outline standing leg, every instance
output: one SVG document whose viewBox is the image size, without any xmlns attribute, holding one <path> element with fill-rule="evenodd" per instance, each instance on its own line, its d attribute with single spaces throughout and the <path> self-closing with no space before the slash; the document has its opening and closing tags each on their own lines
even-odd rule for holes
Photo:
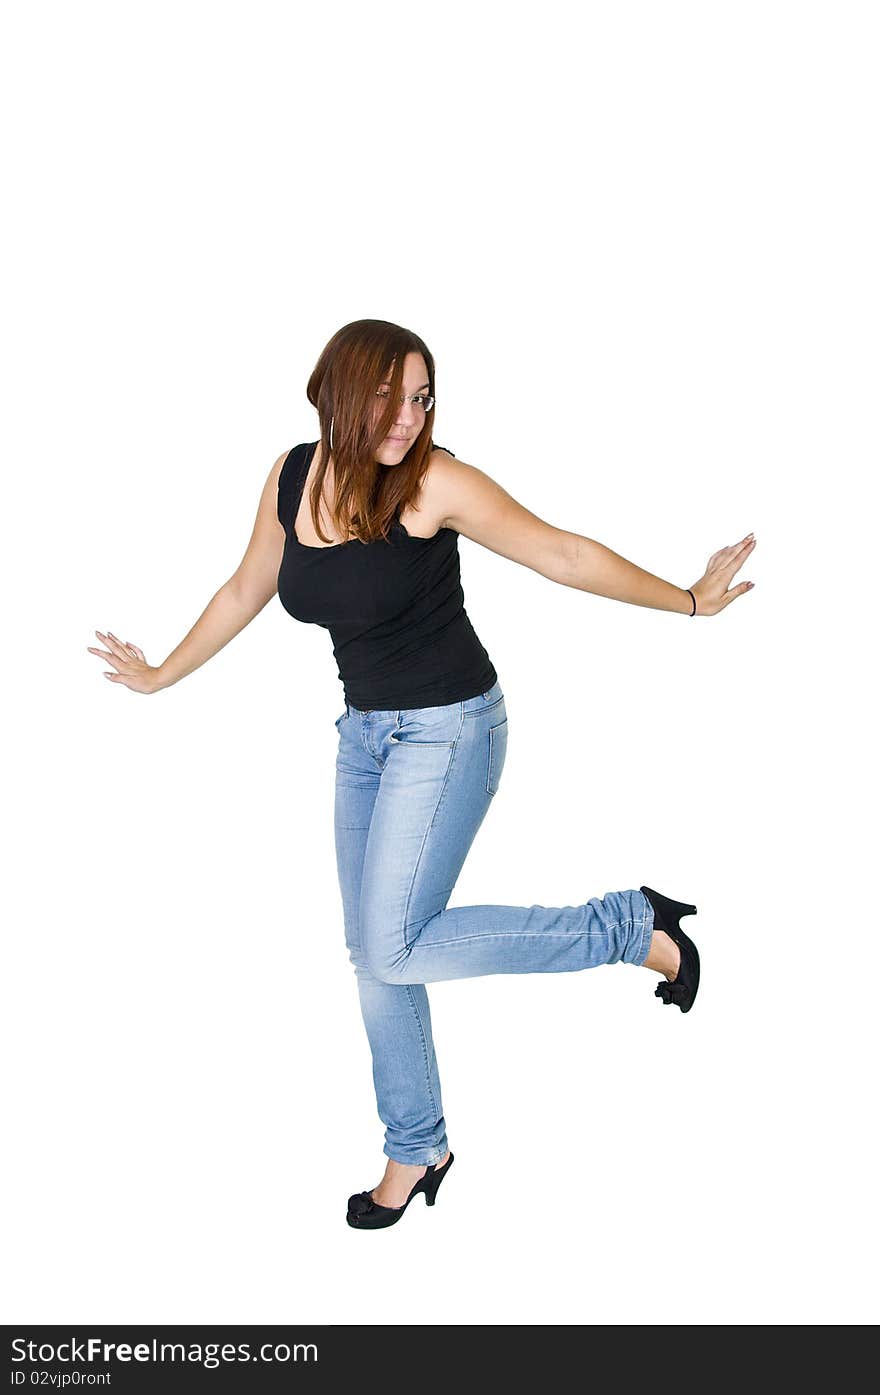
<svg viewBox="0 0 880 1395">
<path fill-rule="evenodd" d="M 365 849 L 383 770 L 357 737 L 355 718 L 344 714 L 336 723 L 341 736 L 337 758 L 334 820 L 338 876 L 343 905 L 346 944 L 355 970 L 361 1009 L 372 1055 L 373 1077 L 379 1115 L 385 1125 L 385 1155 L 401 1163 L 424 1165 L 444 1160 L 448 1148 L 438 1069 L 435 1055 L 427 991 L 422 984 L 390 984 L 377 979 L 370 970 L 362 946 L 359 912 Z"/>
</svg>

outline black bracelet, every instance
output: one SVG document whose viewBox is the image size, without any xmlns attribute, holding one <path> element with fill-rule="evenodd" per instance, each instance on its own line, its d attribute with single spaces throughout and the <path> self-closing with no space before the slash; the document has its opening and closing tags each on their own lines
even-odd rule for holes
<svg viewBox="0 0 880 1395">
<path fill-rule="evenodd" d="M 693 609 L 690 616 L 694 616 L 696 613 L 696 599 L 693 592 L 688 588 L 686 588 L 691 596 L 693 601 Z"/>
</svg>

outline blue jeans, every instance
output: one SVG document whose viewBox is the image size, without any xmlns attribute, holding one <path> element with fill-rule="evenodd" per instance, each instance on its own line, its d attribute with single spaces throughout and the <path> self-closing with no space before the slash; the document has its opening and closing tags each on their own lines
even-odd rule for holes
<svg viewBox="0 0 880 1395">
<path fill-rule="evenodd" d="M 639 965 L 649 955 L 654 911 L 641 890 L 624 890 L 566 907 L 487 905 L 446 907 L 471 844 L 498 789 L 506 754 L 508 727 L 503 693 L 498 682 L 487 692 L 460 702 L 418 709 L 361 711 L 348 704 L 336 722 L 339 734 L 335 795 L 335 843 L 347 949 L 355 970 L 362 1013 L 370 1045 L 379 1116 L 386 1126 L 384 1154 L 404 1164 L 429 1164 L 444 1158 L 448 1147 L 426 983 L 500 973 L 568 972 L 621 961 Z"/>
</svg>

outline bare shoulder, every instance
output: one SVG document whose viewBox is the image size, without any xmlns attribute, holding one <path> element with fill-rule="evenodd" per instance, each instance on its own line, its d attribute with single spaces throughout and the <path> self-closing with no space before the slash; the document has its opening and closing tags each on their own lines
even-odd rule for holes
<svg viewBox="0 0 880 1395">
<path fill-rule="evenodd" d="M 533 569 L 552 580 L 568 584 L 581 539 L 579 535 L 551 524 L 534 513 L 516 499 L 485 471 L 437 447 L 432 452 L 423 488 L 425 510 L 437 521 L 437 527 L 447 527 L 500 555 Z"/>
<path fill-rule="evenodd" d="M 435 536 L 438 531 L 447 525 L 443 511 L 443 503 L 446 493 L 444 482 L 446 465 L 456 463 L 451 453 L 440 447 L 433 447 L 417 493 L 401 513 L 401 520 L 411 535 L 428 538 Z"/>
<path fill-rule="evenodd" d="M 502 490 L 488 474 L 441 447 L 436 447 L 432 450 L 422 488 L 423 509 L 434 519 L 437 528 L 448 527 L 460 532 L 467 532 L 467 528 L 462 526 L 480 503 L 497 503 Z"/>
<path fill-rule="evenodd" d="M 273 465 L 270 471 L 267 482 L 277 484 L 281 471 L 288 457 L 291 453 L 291 448 L 286 448 L 276 460 Z"/>
<path fill-rule="evenodd" d="M 463 480 L 473 468 L 444 448 L 435 446 L 431 453 L 419 496 L 421 511 L 431 519 L 435 530 L 446 527 L 457 528 L 453 518 L 453 503 Z"/>
</svg>

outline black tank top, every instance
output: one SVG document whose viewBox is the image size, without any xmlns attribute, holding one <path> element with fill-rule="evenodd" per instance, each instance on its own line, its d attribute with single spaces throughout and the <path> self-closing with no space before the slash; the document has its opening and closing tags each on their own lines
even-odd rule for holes
<svg viewBox="0 0 880 1395">
<path fill-rule="evenodd" d="M 494 686 L 498 676 L 466 613 L 460 577 L 457 531 L 443 527 L 430 539 L 411 536 L 397 518 L 391 524 L 389 538 L 366 543 L 358 539 L 322 546 L 304 545 L 297 540 L 294 525 L 309 467 L 319 442 L 296 445 L 287 455 L 278 481 L 278 518 L 287 534 L 278 577 L 278 595 L 284 609 L 298 621 L 320 625 L 329 631 L 346 702 L 360 710 L 391 710 L 448 704 L 476 696 Z"/>
</svg>

